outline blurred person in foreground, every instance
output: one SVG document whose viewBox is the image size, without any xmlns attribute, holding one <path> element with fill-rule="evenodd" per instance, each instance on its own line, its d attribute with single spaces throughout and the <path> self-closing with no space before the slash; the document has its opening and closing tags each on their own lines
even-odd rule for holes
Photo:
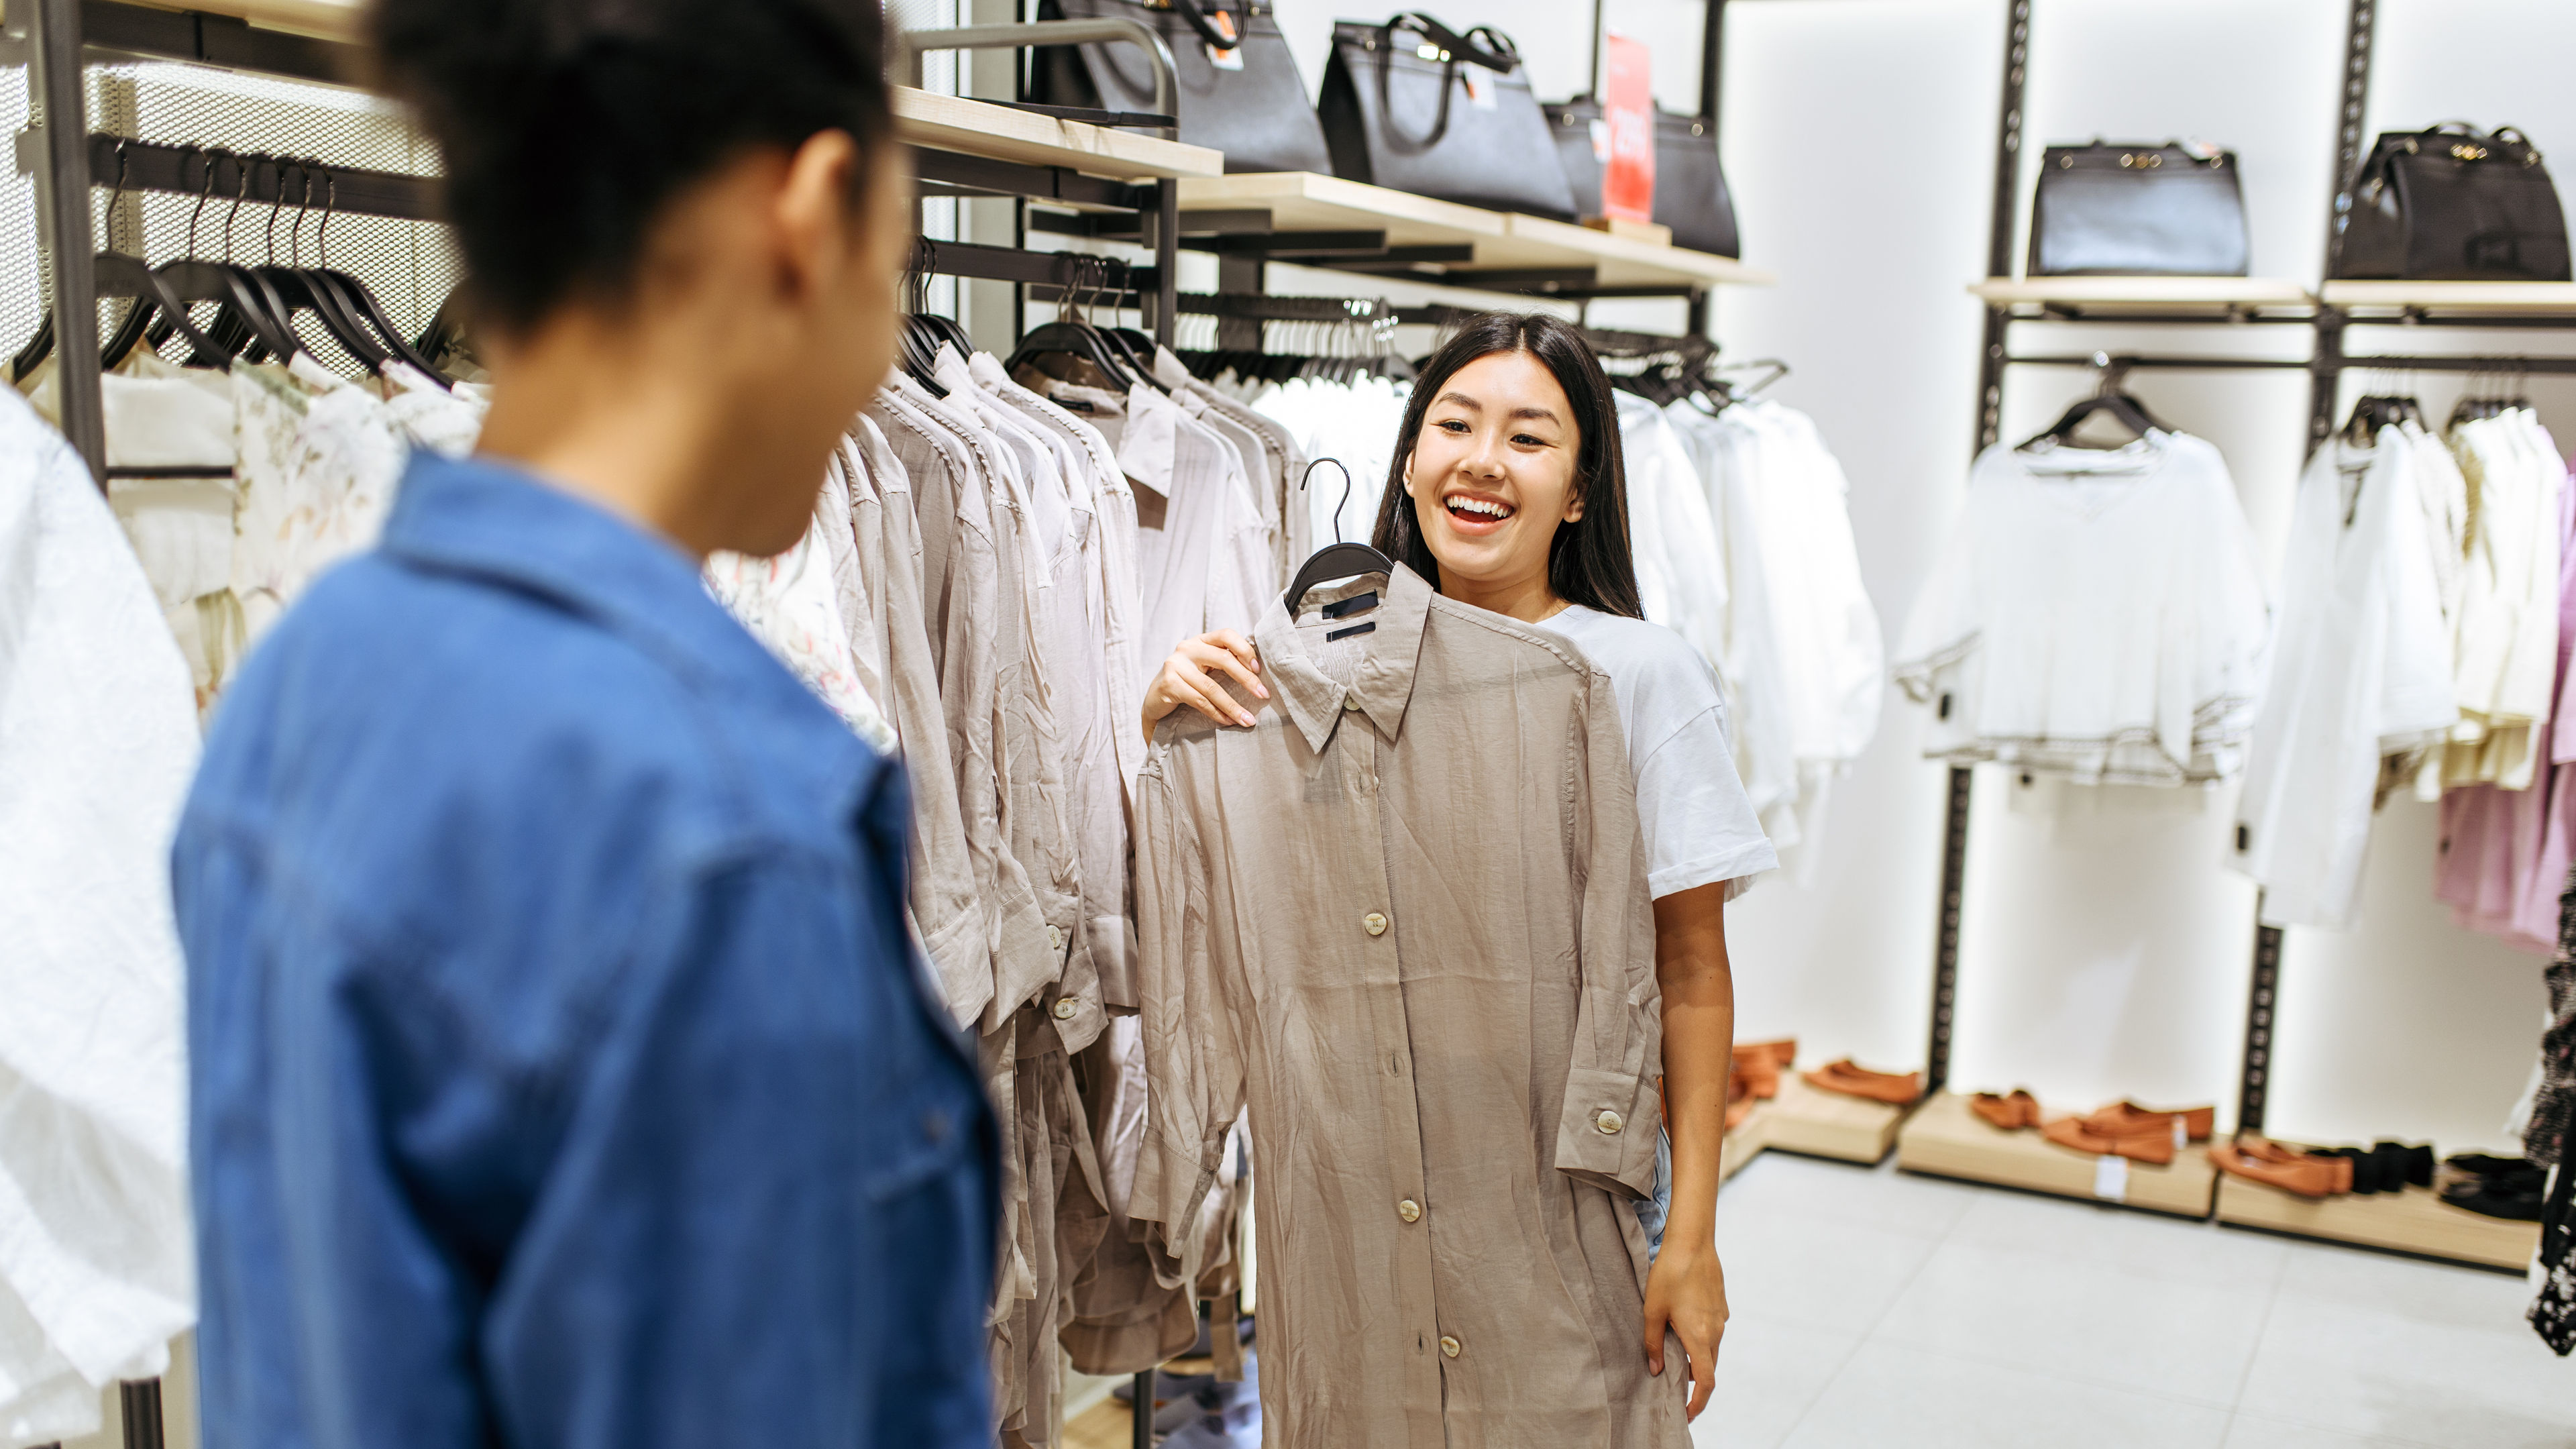
<svg viewBox="0 0 2576 1449">
<path fill-rule="evenodd" d="M 707 552 L 779 553 L 804 532 L 836 437 L 889 370 L 911 185 L 892 135 L 878 0 L 377 0 L 369 24 L 386 79 L 437 140 L 494 398 L 477 456 L 412 461 L 380 546 L 323 578 L 255 653 L 220 707 L 174 852 L 175 887 L 189 964 L 193 1187 L 201 1243 L 203 1436 L 210 1449 L 648 1449 L 662 1445 L 967 1447 L 991 1440 L 983 1326 L 994 1250 L 995 1132 L 971 1062 L 914 966 L 902 914 L 909 814 L 900 767 L 866 748 L 700 587 Z"/>
</svg>

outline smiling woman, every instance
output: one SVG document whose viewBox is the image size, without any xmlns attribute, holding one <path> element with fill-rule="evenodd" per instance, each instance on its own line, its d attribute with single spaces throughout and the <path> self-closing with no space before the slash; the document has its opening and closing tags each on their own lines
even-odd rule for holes
<svg viewBox="0 0 2576 1449">
<path fill-rule="evenodd" d="M 1490 314 L 1471 321 L 1435 355 L 1416 383 L 1376 525 L 1375 546 L 1433 582 L 1444 596 L 1532 621 L 1568 603 L 1627 618 L 1642 618 L 1631 554 L 1615 399 L 1595 356 L 1573 328 L 1550 316 Z"/>
</svg>

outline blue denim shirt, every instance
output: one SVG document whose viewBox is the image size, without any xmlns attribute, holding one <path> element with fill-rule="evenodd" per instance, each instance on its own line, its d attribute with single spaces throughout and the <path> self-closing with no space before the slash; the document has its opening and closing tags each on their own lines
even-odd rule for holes
<svg viewBox="0 0 2576 1449">
<path fill-rule="evenodd" d="M 864 746 L 710 598 L 680 551 L 605 512 L 503 467 L 420 457 L 411 465 L 381 547 L 324 577 L 254 653 L 220 707 L 175 846 L 174 885 L 188 963 L 192 1157 L 202 1276 L 201 1382 L 208 1449 L 593 1449 L 985 1446 L 992 1440 L 984 1326 L 996 1239 L 996 1132 L 967 1049 L 928 994 L 901 917 L 909 815 L 901 769 Z"/>
</svg>

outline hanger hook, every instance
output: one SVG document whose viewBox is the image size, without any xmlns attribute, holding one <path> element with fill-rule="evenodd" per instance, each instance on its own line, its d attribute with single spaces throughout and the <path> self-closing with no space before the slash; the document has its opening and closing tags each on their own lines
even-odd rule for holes
<svg viewBox="0 0 2576 1449">
<path fill-rule="evenodd" d="M 201 158 L 205 166 L 205 177 L 196 205 L 192 209 L 188 233 L 186 255 L 192 261 L 197 257 L 197 236 L 201 216 L 214 185 L 216 158 L 221 148 L 201 149 L 192 145 L 186 148 L 183 155 Z M 182 176 L 186 162 L 182 160 Z"/>
<path fill-rule="evenodd" d="M 1341 543 L 1341 514 L 1350 499 L 1353 489 L 1353 479 L 1347 467 L 1337 459 L 1329 457 L 1320 457 L 1310 463 L 1299 481 L 1299 490 L 1305 492 L 1307 481 L 1316 467 L 1330 464 L 1340 471 L 1344 479 L 1344 490 L 1333 514 L 1334 542 Z"/>
<path fill-rule="evenodd" d="M 290 228 L 290 266 L 300 270 L 300 236 L 302 223 L 311 210 L 311 197 L 314 181 L 313 169 L 306 161 L 298 160 L 295 164 L 302 180 L 298 213 Z"/>
<path fill-rule="evenodd" d="M 285 173 L 288 163 L 284 158 L 267 158 L 276 173 L 276 197 L 270 202 L 271 211 L 265 229 L 266 265 L 275 266 L 274 247 L 274 226 L 283 207 Z"/>
<path fill-rule="evenodd" d="M 112 234 L 116 209 L 121 200 L 128 176 L 129 158 L 129 139 L 119 138 L 115 147 L 117 171 L 107 208 L 109 226 Z"/>
<path fill-rule="evenodd" d="M 325 271 L 329 269 L 327 250 L 327 228 L 336 208 L 336 175 L 327 169 L 322 172 L 325 188 L 325 201 L 322 216 L 317 227 L 317 248 L 318 266 Z"/>
<path fill-rule="evenodd" d="M 241 153 L 227 153 L 232 155 L 238 174 L 237 193 L 227 213 L 224 232 L 224 259 L 229 264 L 232 257 L 232 231 L 239 211 L 248 198 L 251 183 L 252 157 Z"/>
</svg>

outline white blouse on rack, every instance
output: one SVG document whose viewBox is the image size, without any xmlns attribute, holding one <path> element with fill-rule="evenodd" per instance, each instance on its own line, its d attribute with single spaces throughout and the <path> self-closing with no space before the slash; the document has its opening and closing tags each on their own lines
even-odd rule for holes
<svg viewBox="0 0 2576 1449">
<path fill-rule="evenodd" d="M 2458 716 L 2437 581 L 2423 534 L 2417 450 L 2398 428 L 2385 428 L 2371 447 L 2335 441 L 2318 451 L 2300 480 L 2285 571 L 2279 636 L 2263 704 L 2255 725 L 2230 864 L 2262 885 L 2265 923 L 2348 928 L 2356 913 L 2360 876 L 2386 757 L 2398 756 L 2401 776 L 2413 751 L 2438 750 Z"/>
<path fill-rule="evenodd" d="M 1895 676 L 1911 697 L 1935 709 L 1925 753 L 1959 764 L 1992 759 L 2085 781 L 2169 785 L 2213 782 L 2236 774 L 2262 678 L 2269 622 L 2248 526 L 2217 448 L 2193 436 L 2158 432 L 2119 450 L 1989 448 L 1974 465 L 1962 525 L 1908 619 Z"/>
</svg>

